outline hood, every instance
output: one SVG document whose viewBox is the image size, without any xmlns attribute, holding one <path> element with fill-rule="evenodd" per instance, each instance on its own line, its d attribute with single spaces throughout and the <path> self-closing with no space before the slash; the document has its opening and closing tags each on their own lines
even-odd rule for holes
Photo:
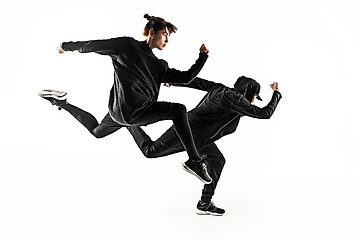
<svg viewBox="0 0 360 240">
<path fill-rule="evenodd" d="M 252 102 L 253 97 L 257 94 L 257 99 L 261 101 L 262 101 L 261 97 L 259 96 L 260 88 L 260 84 L 255 81 L 254 79 L 248 78 L 244 76 L 242 76 L 238 78 L 234 85 L 234 88 L 244 95 L 246 99 L 250 102 Z"/>
</svg>

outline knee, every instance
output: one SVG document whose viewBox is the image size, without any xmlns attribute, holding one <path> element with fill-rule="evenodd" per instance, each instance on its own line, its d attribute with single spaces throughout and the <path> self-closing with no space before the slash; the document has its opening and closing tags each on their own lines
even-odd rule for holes
<svg viewBox="0 0 360 240">
<path fill-rule="evenodd" d="M 158 155 L 156 151 L 153 151 L 153 148 L 148 148 L 142 151 L 144 156 L 147 158 L 154 158 L 158 157 Z"/>
<path fill-rule="evenodd" d="M 225 158 L 222 158 L 220 161 L 221 166 L 223 167 L 224 166 L 226 162 Z"/>
<path fill-rule="evenodd" d="M 96 134 L 93 134 L 94 137 L 98 139 L 105 137 L 104 136 Z"/>
<path fill-rule="evenodd" d="M 213 161 L 209 161 L 209 164 L 212 169 L 218 171 L 222 171 L 222 170 L 224 166 L 226 161 L 225 162 L 225 158 L 215 158 L 217 159 L 213 159 Z"/>
<path fill-rule="evenodd" d="M 141 151 L 146 158 L 152 158 L 156 157 L 153 155 L 155 155 L 152 147 L 148 145 L 149 146 L 142 146 L 140 147 Z"/>
<path fill-rule="evenodd" d="M 178 115 L 182 115 L 186 114 L 187 110 L 185 105 L 177 103 L 173 103 L 174 110 L 175 110 Z"/>
<path fill-rule="evenodd" d="M 92 131 L 91 132 L 91 133 L 95 138 L 99 139 L 104 137 L 105 136 L 102 132 L 98 131 L 95 129 Z"/>
<path fill-rule="evenodd" d="M 167 153 L 163 146 L 158 144 L 159 143 L 154 143 L 156 144 L 150 144 L 146 147 L 141 149 L 141 150 L 143 154 L 146 158 L 156 158 L 167 155 Z"/>
<path fill-rule="evenodd" d="M 144 151 L 143 154 L 146 158 L 155 158 L 154 154 L 150 151 Z"/>
</svg>

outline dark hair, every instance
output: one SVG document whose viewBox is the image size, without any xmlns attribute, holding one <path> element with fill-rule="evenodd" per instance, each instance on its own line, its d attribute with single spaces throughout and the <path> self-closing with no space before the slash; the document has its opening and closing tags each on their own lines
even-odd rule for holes
<svg viewBox="0 0 360 240">
<path fill-rule="evenodd" d="M 172 24 L 171 23 L 166 21 L 162 18 L 158 17 L 150 16 L 147 14 L 145 14 L 144 17 L 145 18 L 149 21 L 147 23 L 145 26 L 143 34 L 144 36 L 148 36 L 149 34 L 150 29 L 153 29 L 156 35 L 157 32 L 166 28 L 168 28 L 170 34 L 173 33 L 175 33 L 177 31 L 177 27 Z"/>
</svg>

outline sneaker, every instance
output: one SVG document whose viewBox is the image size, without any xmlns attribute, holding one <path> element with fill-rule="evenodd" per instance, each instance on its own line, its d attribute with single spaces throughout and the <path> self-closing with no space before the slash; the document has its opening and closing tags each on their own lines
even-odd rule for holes
<svg viewBox="0 0 360 240">
<path fill-rule="evenodd" d="M 200 215 L 205 215 L 222 216 L 225 212 L 225 210 L 217 207 L 215 205 L 213 202 L 207 203 L 205 203 L 200 200 L 199 201 L 197 205 L 197 214 Z"/>
<path fill-rule="evenodd" d="M 58 106 L 58 109 L 61 110 L 63 105 L 67 104 L 67 100 L 66 102 L 67 97 L 67 93 L 65 92 L 53 90 L 41 90 L 38 95 L 43 98 L 49 101 L 53 105 Z"/>
<path fill-rule="evenodd" d="M 195 162 L 189 159 L 189 160 L 183 163 L 183 166 L 184 170 L 197 177 L 204 183 L 206 184 L 210 184 L 212 181 L 212 179 L 209 174 L 207 170 L 207 165 L 204 160 L 197 162 Z"/>
<path fill-rule="evenodd" d="M 45 97 L 49 98 L 53 98 L 57 100 L 66 100 L 67 97 L 67 93 L 63 91 L 58 91 L 50 89 L 45 89 L 47 90 L 41 90 L 38 95 L 41 97 L 45 98 Z"/>
</svg>

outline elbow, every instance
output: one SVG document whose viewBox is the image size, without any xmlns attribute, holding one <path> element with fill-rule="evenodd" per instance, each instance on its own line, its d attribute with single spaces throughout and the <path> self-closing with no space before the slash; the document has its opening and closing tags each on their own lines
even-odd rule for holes
<svg viewBox="0 0 360 240">
<path fill-rule="evenodd" d="M 191 83 L 195 78 L 196 78 L 197 74 L 193 74 L 193 73 L 186 72 L 184 75 L 184 80 L 186 83 L 187 84 Z"/>
<path fill-rule="evenodd" d="M 262 118 L 265 119 L 270 119 L 273 113 L 274 112 L 268 109 L 264 111 L 263 110 Z"/>
</svg>

